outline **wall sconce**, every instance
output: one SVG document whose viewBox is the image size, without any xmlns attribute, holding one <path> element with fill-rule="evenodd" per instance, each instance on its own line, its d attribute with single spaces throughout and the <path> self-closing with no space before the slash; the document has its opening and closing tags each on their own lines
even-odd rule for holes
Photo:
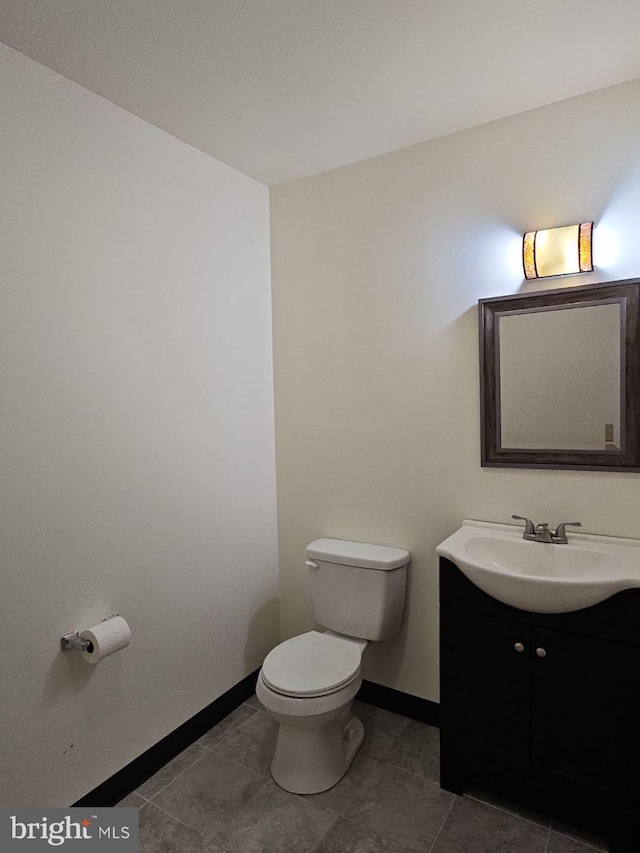
<svg viewBox="0 0 640 853">
<path fill-rule="evenodd" d="M 592 239 L 593 221 L 580 224 L 526 233 L 523 239 L 523 265 L 526 279 L 531 279 L 588 272 L 593 270 L 592 249 Z"/>
</svg>

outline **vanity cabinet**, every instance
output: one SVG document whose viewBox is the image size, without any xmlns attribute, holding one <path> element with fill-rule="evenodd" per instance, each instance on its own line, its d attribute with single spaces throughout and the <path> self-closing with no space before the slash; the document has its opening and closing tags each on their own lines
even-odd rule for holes
<svg viewBox="0 0 640 853">
<path fill-rule="evenodd" d="M 441 711 L 441 786 L 458 794 L 470 783 L 492 790 L 610 839 L 612 853 L 640 852 L 640 590 L 628 590 L 588 609 L 562 614 L 532 614 L 498 602 L 473 585 L 448 559 L 440 558 Z"/>
</svg>

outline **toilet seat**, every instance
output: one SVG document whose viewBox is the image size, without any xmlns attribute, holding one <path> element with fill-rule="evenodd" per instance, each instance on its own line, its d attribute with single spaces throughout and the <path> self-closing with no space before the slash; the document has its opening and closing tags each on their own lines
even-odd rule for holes
<svg viewBox="0 0 640 853">
<path fill-rule="evenodd" d="M 315 631 L 311 631 L 283 642 L 268 654 L 262 666 L 261 675 L 267 687 L 279 694 L 292 697 L 321 697 L 335 692 L 345 687 L 359 677 L 362 651 L 362 641 Z"/>
</svg>

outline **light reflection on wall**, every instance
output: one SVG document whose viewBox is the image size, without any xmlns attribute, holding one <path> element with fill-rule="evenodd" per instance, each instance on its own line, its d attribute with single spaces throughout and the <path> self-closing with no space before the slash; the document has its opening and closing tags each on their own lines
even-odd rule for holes
<svg viewBox="0 0 640 853">
<path fill-rule="evenodd" d="M 593 258 L 595 268 L 604 272 L 611 267 L 615 267 L 620 258 L 620 250 L 619 239 L 613 228 L 605 222 L 600 222 L 594 227 L 593 242 Z"/>
<path fill-rule="evenodd" d="M 624 176 L 612 191 L 606 207 L 600 215 L 594 216 L 596 223 L 594 230 L 594 264 L 601 280 L 613 280 L 640 277 L 640 241 L 637 237 L 640 233 L 640 169 L 638 165 L 640 145 L 635 160 Z"/>
</svg>

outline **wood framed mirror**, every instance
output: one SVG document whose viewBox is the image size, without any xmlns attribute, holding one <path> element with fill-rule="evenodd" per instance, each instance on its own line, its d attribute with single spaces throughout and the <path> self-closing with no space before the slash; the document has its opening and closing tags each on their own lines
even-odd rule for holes
<svg viewBox="0 0 640 853">
<path fill-rule="evenodd" d="M 564 469 L 640 471 L 640 365 L 640 278 L 479 300 L 480 344 L 481 458 L 484 467 L 560 468 Z"/>
</svg>

